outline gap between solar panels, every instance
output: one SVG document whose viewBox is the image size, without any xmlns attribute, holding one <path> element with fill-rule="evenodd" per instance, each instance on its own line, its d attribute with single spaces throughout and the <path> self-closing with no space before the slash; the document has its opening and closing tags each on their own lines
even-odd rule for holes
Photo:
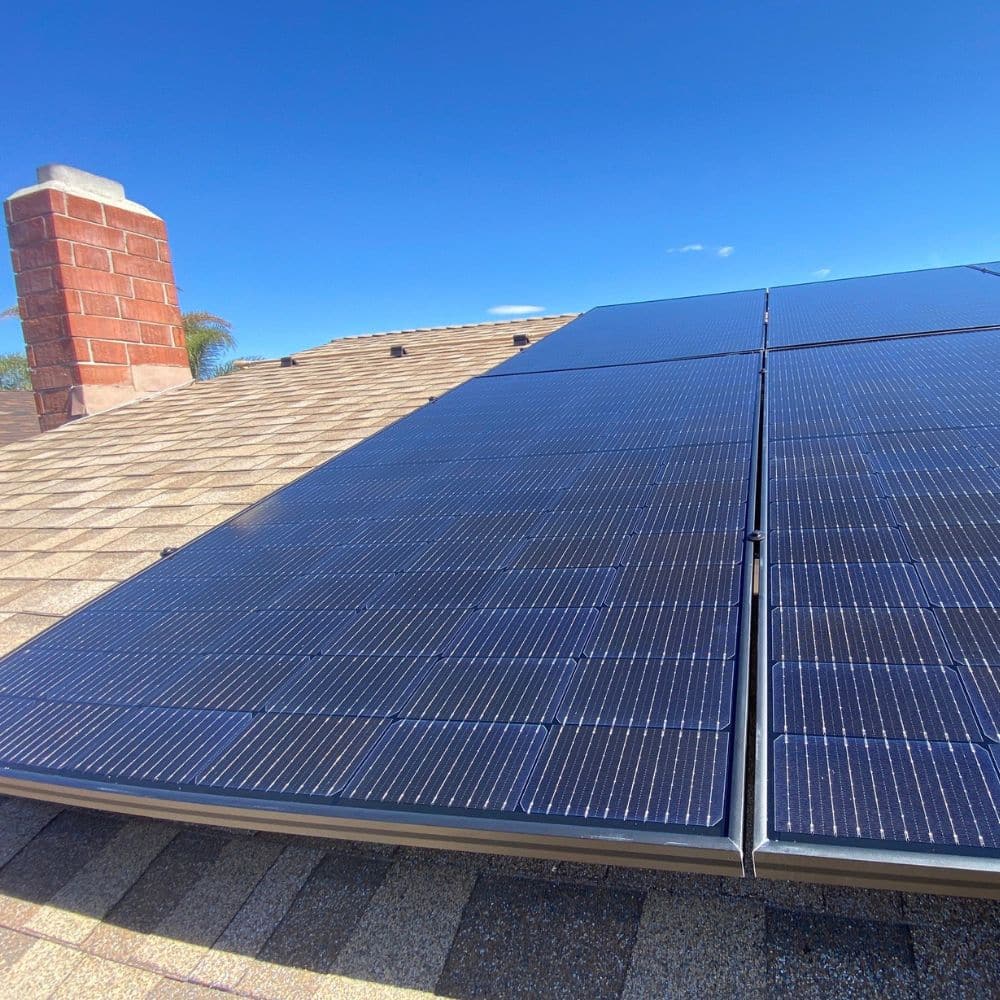
<svg viewBox="0 0 1000 1000">
<path fill-rule="evenodd" d="M 400 842 L 741 875 L 752 556 L 764 295 L 762 291 L 596 309 L 486 375 L 466 383 L 266 499 L 29 642 L 0 664 L 0 751 L 4 787 L 24 794 L 205 821 Z"/>
</svg>

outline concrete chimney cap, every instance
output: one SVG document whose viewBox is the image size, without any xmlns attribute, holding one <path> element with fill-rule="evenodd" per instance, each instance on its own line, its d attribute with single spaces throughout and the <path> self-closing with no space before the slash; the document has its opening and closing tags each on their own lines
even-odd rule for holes
<svg viewBox="0 0 1000 1000">
<path fill-rule="evenodd" d="M 63 164 L 49 164 L 38 167 L 36 173 L 37 181 L 35 185 L 21 189 L 13 193 L 10 197 L 15 198 L 42 190 L 51 189 L 116 206 L 132 212 L 155 218 L 159 218 L 146 207 L 126 198 L 124 186 L 120 182 L 94 174 Z"/>
</svg>

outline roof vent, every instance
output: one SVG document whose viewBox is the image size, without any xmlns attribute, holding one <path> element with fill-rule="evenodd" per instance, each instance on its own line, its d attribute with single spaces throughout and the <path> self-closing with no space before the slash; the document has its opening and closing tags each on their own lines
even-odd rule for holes
<svg viewBox="0 0 1000 1000">
<path fill-rule="evenodd" d="M 280 358 L 280 366 L 283 368 L 291 367 L 297 365 L 297 361 L 291 356 L 285 356 Z"/>
<path fill-rule="evenodd" d="M 529 346 L 530 342 L 530 339 L 528 335 L 523 333 L 513 335 L 513 345 L 519 347 Z"/>
<path fill-rule="evenodd" d="M 407 354 L 405 347 L 401 345 L 392 345 L 389 350 L 390 356 L 394 358 L 399 358 Z"/>
</svg>

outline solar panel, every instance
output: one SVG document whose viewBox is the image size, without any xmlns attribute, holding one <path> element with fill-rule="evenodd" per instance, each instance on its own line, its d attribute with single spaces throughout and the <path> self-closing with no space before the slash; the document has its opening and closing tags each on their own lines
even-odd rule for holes
<svg viewBox="0 0 1000 1000">
<path fill-rule="evenodd" d="M 245 807 L 269 822 L 277 811 L 303 809 L 347 834 L 383 825 L 390 841 L 404 812 L 406 829 L 439 844 L 441 826 L 523 824 L 525 843 L 539 837 L 564 852 L 566 837 L 605 840 L 604 825 L 616 825 L 615 850 L 692 857 L 718 871 L 738 868 L 742 789 L 733 778 L 745 736 L 738 723 L 747 685 L 747 657 L 737 658 L 739 627 L 749 608 L 745 540 L 759 413 L 759 352 L 762 330 L 763 293 L 750 293 L 664 311 L 678 323 L 592 341 L 629 365 L 577 363 L 575 340 L 562 370 L 475 378 L 321 467 L 118 588 L 0 662 L 0 766 L 31 774 L 156 788 L 156 796 L 197 797 L 203 809 Z M 564 756 L 593 779 L 586 789 L 558 765 Z M 694 360 L 652 361 L 688 352 L 738 352 Z"/>
<path fill-rule="evenodd" d="M 905 334 L 967 329 L 1000 325 L 1000 289 L 990 276 L 969 267 L 952 267 L 925 271 L 919 271 L 779 287 L 770 290 L 768 344 L 773 347 L 884 337 Z"/>
<path fill-rule="evenodd" d="M 607 306 L 593 309 L 535 345 L 510 359 L 494 370 L 499 374 L 634 363 L 758 350 L 762 347 L 764 290 L 731 293 Z"/>
<path fill-rule="evenodd" d="M 833 870 L 889 885 L 874 848 L 897 852 L 917 886 L 958 885 L 975 888 L 959 871 L 983 873 L 1000 842 L 1000 778 L 997 750 L 1000 694 L 993 672 L 1000 674 L 1000 489 L 994 444 L 1000 439 L 1000 332 L 987 331 L 886 340 L 774 352 L 768 356 L 768 580 L 766 641 L 768 738 L 761 744 L 758 792 L 766 801 L 755 854 L 757 871 Z M 840 283 L 843 287 L 772 291 L 770 344 L 807 343 L 970 326 L 1000 325 L 1000 282 L 968 268 Z M 809 399 L 827 392 L 835 386 L 836 405 L 826 409 L 822 425 L 808 422 Z M 961 857 L 942 869 L 940 852 Z"/>
</svg>

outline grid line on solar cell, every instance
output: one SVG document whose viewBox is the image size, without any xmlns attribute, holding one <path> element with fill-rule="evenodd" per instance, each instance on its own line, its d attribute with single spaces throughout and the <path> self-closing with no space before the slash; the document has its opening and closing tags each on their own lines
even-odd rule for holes
<svg viewBox="0 0 1000 1000">
<path fill-rule="evenodd" d="M 772 684 L 773 730 L 778 733 L 899 739 L 961 741 L 982 741 L 982 736 L 956 671 L 946 666 L 926 666 L 818 663 L 780 663 L 775 666 Z"/>
<path fill-rule="evenodd" d="M 770 594 L 773 606 L 828 607 L 925 607 L 928 601 L 915 568 L 906 563 L 772 564 L 770 575 Z"/>
<path fill-rule="evenodd" d="M 332 611 L 337 610 L 355 610 L 364 606 L 368 598 L 376 592 L 391 576 L 387 574 L 368 575 L 299 577 L 283 580 L 280 589 L 264 596 L 257 605 L 262 609 L 307 611 L 312 610 Z"/>
<path fill-rule="evenodd" d="M 573 668 L 573 662 L 566 660 L 534 660 L 445 658 L 435 663 L 401 708 L 398 714 L 407 718 L 508 723 L 543 724 L 554 720 L 556 706 L 561 699 L 567 677 Z"/>
<path fill-rule="evenodd" d="M 1000 846 L 1000 776 L 986 751 L 976 745 L 806 736 L 782 736 L 775 742 L 773 769 L 775 784 L 775 826 L 778 833 L 902 843 L 911 846 L 940 846 L 994 848 Z"/>
<path fill-rule="evenodd" d="M 646 535 L 670 531 L 721 531 L 743 525 L 746 521 L 746 505 L 742 502 L 735 503 L 697 503 L 685 504 L 675 503 L 651 504 L 637 525 L 639 532 Z"/>
<path fill-rule="evenodd" d="M 630 660 L 600 658 L 585 660 L 578 666 L 571 679 L 559 712 L 561 723 L 611 726 L 722 730 L 731 724 L 734 690 L 734 664 L 730 661 L 693 661 L 644 658 Z"/>
<path fill-rule="evenodd" d="M 344 792 L 346 798 L 388 805 L 414 805 L 450 809 L 506 811 L 515 807 L 533 765 L 546 739 L 544 727 L 482 723 L 405 721 L 395 724 L 380 745 L 354 775 Z"/>
<path fill-rule="evenodd" d="M 810 501 L 835 502 L 849 498 L 862 498 L 877 499 L 883 495 L 882 481 L 874 475 L 836 476 L 798 476 L 778 478 L 771 483 L 769 498 L 773 501 L 806 502 Z"/>
<path fill-rule="evenodd" d="M 620 508 L 612 510 L 603 510 L 596 518 L 593 511 L 558 511 L 543 515 L 529 530 L 529 535 L 533 538 L 623 538 L 629 535 L 634 525 L 642 514 L 642 510 L 629 508 Z"/>
<path fill-rule="evenodd" d="M 587 654 L 597 657 L 661 657 L 665 659 L 726 659 L 736 654 L 738 610 L 732 607 L 688 606 L 673 605 L 660 607 L 613 607 L 602 611 L 587 645 Z"/>
<path fill-rule="evenodd" d="M 723 820 L 729 764 L 729 734 L 709 731 L 618 727 L 561 726 L 554 729 L 536 771 L 521 800 L 528 814 L 706 827 L 714 827 Z"/>
<path fill-rule="evenodd" d="M 222 650 L 232 653 L 249 653 L 297 655 L 319 654 L 327 652 L 347 626 L 357 618 L 357 614 L 350 611 L 287 610 L 268 610 L 246 616 L 226 634 L 223 642 L 207 644 L 206 653 Z"/>
<path fill-rule="evenodd" d="M 356 767 L 373 748 L 392 723 L 386 719 L 321 717 L 294 715 L 265 714 L 256 717 L 247 729 L 216 758 L 212 765 L 198 775 L 196 782 L 201 785 L 236 791 L 295 796 L 329 797 L 338 793 Z"/>
</svg>

